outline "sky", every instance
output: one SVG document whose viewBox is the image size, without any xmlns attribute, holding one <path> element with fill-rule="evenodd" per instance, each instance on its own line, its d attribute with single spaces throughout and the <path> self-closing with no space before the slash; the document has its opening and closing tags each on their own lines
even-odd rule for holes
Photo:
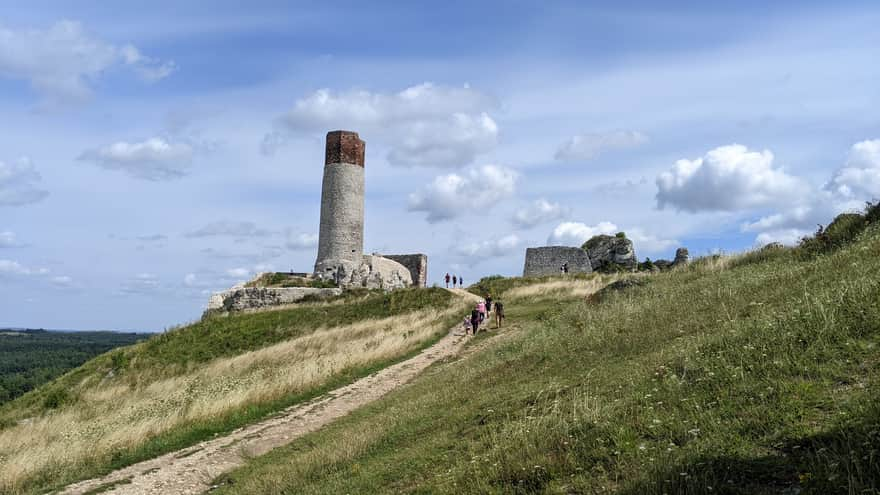
<svg viewBox="0 0 880 495">
<path fill-rule="evenodd" d="M 430 284 L 453 272 L 469 283 L 489 274 L 521 275 L 527 246 L 579 245 L 594 234 L 626 231 L 640 259 L 673 258 L 676 247 L 687 246 L 692 256 L 743 251 L 774 241 L 791 244 L 841 213 L 880 197 L 880 10 L 878 2 L 613 2 L 278 2 L 115 2 L 28 1 L 0 4 L 0 326 L 160 331 L 198 319 L 210 295 L 263 271 L 311 271 L 315 261 L 325 133 L 336 128 L 357 131 L 366 142 L 365 253 L 427 253 Z"/>
</svg>

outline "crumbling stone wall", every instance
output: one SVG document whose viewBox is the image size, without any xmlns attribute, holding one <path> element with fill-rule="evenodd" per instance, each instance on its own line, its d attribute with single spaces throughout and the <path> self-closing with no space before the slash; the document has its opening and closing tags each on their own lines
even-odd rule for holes
<svg viewBox="0 0 880 495">
<path fill-rule="evenodd" d="M 427 256 L 423 254 L 409 254 L 407 255 L 381 255 L 385 258 L 395 261 L 399 263 L 408 269 L 411 275 L 413 286 L 418 287 L 426 287 L 427 283 Z"/>
<path fill-rule="evenodd" d="M 560 268 L 568 262 L 568 273 L 592 273 L 592 268 L 589 257 L 583 249 L 575 247 L 561 246 L 550 246 L 546 247 L 527 248 L 526 252 L 523 276 L 527 277 L 551 275 L 557 275 L 561 273 Z"/>
<path fill-rule="evenodd" d="M 248 287 L 234 287 L 234 288 L 212 294 L 204 315 L 245 311 L 298 302 L 307 296 L 330 297 L 342 294 L 342 290 L 337 288 L 282 288 Z"/>
</svg>

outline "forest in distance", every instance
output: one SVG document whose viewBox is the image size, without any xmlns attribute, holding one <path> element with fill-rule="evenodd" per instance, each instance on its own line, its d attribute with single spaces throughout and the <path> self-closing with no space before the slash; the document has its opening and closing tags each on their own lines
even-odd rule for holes
<svg viewBox="0 0 880 495">
<path fill-rule="evenodd" d="M 131 344 L 149 337 L 147 333 L 125 333 L 106 331 L 57 331 L 26 329 L 0 329 L 0 404 L 7 402 L 63 374 L 67 371 L 80 365 L 91 358 L 114 348 Z"/>
</svg>

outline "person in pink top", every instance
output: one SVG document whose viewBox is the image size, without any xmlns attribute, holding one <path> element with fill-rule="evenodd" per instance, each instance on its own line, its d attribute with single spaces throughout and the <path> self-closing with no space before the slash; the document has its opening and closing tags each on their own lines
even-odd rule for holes
<svg viewBox="0 0 880 495">
<path fill-rule="evenodd" d="M 480 320 L 481 324 L 485 319 L 486 315 L 486 306 L 484 301 L 482 301 L 476 306 L 478 306 L 478 310 L 480 313 Z"/>
</svg>

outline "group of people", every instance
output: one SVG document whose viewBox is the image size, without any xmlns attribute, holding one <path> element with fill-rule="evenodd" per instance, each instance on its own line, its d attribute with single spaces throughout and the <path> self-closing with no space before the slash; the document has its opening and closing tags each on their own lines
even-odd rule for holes
<svg viewBox="0 0 880 495">
<path fill-rule="evenodd" d="M 452 288 L 463 288 L 463 277 L 455 275 L 450 276 L 450 274 L 446 272 L 445 278 L 446 288 L 449 288 L 450 280 L 452 281 Z"/>
<path fill-rule="evenodd" d="M 494 311 L 496 322 L 496 328 L 500 328 L 504 317 L 504 307 L 501 301 L 494 302 L 494 308 L 491 295 L 487 295 L 483 300 L 476 304 L 470 315 L 464 317 L 463 324 L 464 331 L 466 336 L 470 332 L 474 335 L 476 335 L 480 327 L 488 318 L 490 313 Z"/>
</svg>

